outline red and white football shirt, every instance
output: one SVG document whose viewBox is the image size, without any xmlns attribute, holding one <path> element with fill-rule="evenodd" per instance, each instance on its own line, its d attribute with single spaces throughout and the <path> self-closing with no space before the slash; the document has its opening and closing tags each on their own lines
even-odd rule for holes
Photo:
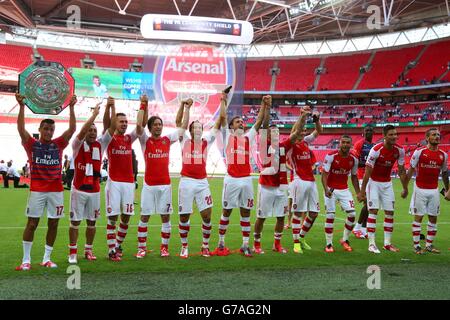
<svg viewBox="0 0 450 320">
<path fill-rule="evenodd" d="M 31 137 L 28 140 L 26 144 L 23 144 L 25 150 L 26 150 L 30 165 L 31 182 L 30 191 L 39 192 L 60 192 L 64 190 L 62 182 L 62 156 L 63 150 L 67 147 L 68 143 L 62 136 L 53 140 L 49 143 L 44 143 Z"/>
<path fill-rule="evenodd" d="M 176 128 L 178 129 L 165 136 L 161 136 L 157 138 L 149 137 L 145 131 L 139 139 L 144 156 L 145 164 L 145 182 L 148 186 L 163 185 L 169 185 L 171 182 L 169 174 L 169 165 L 170 145 L 179 140 L 180 136 L 184 133 L 184 129 Z"/>
<path fill-rule="evenodd" d="M 114 135 L 111 141 L 108 146 L 107 150 L 108 160 L 108 170 L 109 178 L 113 181 L 117 182 L 121 182 L 134 183 L 133 165 L 132 156 L 132 144 L 138 137 L 135 129 L 130 134 L 120 135 Z"/>
<path fill-rule="evenodd" d="M 324 160 L 323 166 L 323 170 L 329 174 L 327 182 L 328 187 L 331 188 L 340 190 L 344 189 L 348 189 L 348 176 L 357 174 L 358 165 L 358 161 L 356 157 L 351 153 L 346 157 L 341 156 L 338 151 L 333 151 L 326 156 Z"/>
<path fill-rule="evenodd" d="M 286 149 L 288 159 L 292 165 L 295 172 L 299 178 L 305 181 L 315 181 L 312 168 L 312 161 L 315 157 L 313 153 L 309 148 L 309 144 L 315 140 L 315 135 L 311 134 L 305 137 L 301 142 L 297 142 L 291 145 L 290 138 L 283 142 Z"/>
<path fill-rule="evenodd" d="M 384 143 L 379 143 L 374 146 L 370 151 L 368 158 L 366 162 L 366 165 L 374 169 L 373 170 L 370 178 L 374 181 L 379 182 L 391 182 L 391 172 L 394 165 L 397 160 L 398 165 L 405 165 L 405 153 L 404 149 L 400 146 L 396 144 L 391 149 L 387 149 L 384 145 Z"/>
<path fill-rule="evenodd" d="M 248 132 L 241 136 L 236 135 L 231 133 L 229 129 L 226 129 L 226 144 L 225 148 L 226 156 L 227 173 L 231 176 L 237 178 L 250 176 L 251 172 L 250 157 L 250 148 L 255 144 L 257 132 L 253 126 Z"/>
<path fill-rule="evenodd" d="M 183 136 L 180 142 L 181 146 L 182 154 L 182 167 L 181 176 L 187 177 L 195 179 L 203 179 L 207 177 L 206 168 L 207 157 L 209 149 L 215 139 L 215 135 L 220 131 L 213 128 L 208 132 L 204 134 L 200 142 L 194 142 L 186 132 Z"/>
<path fill-rule="evenodd" d="M 424 189 L 434 189 L 438 188 L 438 183 L 440 172 L 447 172 L 447 163 L 448 157 L 447 153 L 439 149 L 435 151 L 428 149 L 428 147 L 421 147 L 423 148 L 416 149 L 412 156 L 410 163 L 411 167 L 416 169 L 416 183 L 417 187 Z"/>
<path fill-rule="evenodd" d="M 271 145 L 270 139 L 267 139 L 266 144 L 260 144 L 260 156 L 262 156 L 262 170 L 260 174 L 259 183 L 261 185 L 269 187 L 278 187 L 282 184 L 287 184 L 286 161 L 285 152 L 285 148 L 286 142 L 284 141 L 279 144 L 278 150 Z"/>
</svg>

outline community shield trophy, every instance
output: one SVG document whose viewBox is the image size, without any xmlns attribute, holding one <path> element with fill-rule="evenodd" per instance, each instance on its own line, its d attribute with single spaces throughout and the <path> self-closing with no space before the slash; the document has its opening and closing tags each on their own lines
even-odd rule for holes
<svg viewBox="0 0 450 320">
<path fill-rule="evenodd" d="M 63 111 L 68 106 L 75 89 L 75 80 L 67 70 L 59 62 L 43 61 L 36 61 L 25 69 L 19 76 L 19 93 L 25 97 L 24 103 L 33 113 L 42 114 L 56 115 Z"/>
</svg>

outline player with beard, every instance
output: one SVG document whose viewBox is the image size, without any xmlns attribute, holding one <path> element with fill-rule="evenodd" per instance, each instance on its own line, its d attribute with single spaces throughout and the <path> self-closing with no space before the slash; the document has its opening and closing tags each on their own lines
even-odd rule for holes
<svg viewBox="0 0 450 320">
<path fill-rule="evenodd" d="M 222 123 L 226 118 L 227 95 L 224 91 L 221 98 L 220 113 L 213 127 L 209 132 L 203 133 L 203 125 L 197 120 L 190 123 L 189 128 L 190 137 L 186 132 L 182 137 L 180 141 L 182 154 L 182 168 L 178 191 L 179 227 L 180 238 L 182 244 L 180 257 L 185 259 L 188 258 L 188 236 L 190 229 L 190 216 L 193 212 L 193 202 L 195 201 L 202 220 L 202 240 L 201 255 L 205 257 L 210 257 L 209 243 L 211 228 L 211 216 L 213 204 L 212 196 L 207 178 L 206 167 L 207 157 L 209 149 L 219 132 Z M 188 119 L 183 119 L 184 124 L 189 123 L 189 112 L 187 115 Z M 182 127 L 181 118 L 177 123 L 177 127 Z M 187 126 L 181 129 L 187 130 Z"/>
<path fill-rule="evenodd" d="M 295 171 L 295 175 L 293 187 L 293 202 L 292 209 L 294 213 L 292 221 L 292 227 L 294 243 L 294 253 L 303 253 L 303 249 L 311 250 L 311 247 L 305 242 L 305 237 L 311 228 L 320 210 L 318 191 L 312 168 L 312 160 L 315 156 L 308 146 L 322 133 L 322 127 L 318 111 L 313 113 L 313 121 L 315 124 L 315 130 L 307 136 L 304 128 L 295 143 L 290 143 L 286 145 L 287 155 Z M 306 216 L 301 224 L 302 215 Z M 296 130 L 295 125 L 293 130 Z"/>
<path fill-rule="evenodd" d="M 138 113 L 137 124 L 137 132 L 144 157 L 145 163 L 145 171 L 144 184 L 141 195 L 141 215 L 138 227 L 138 251 L 136 256 L 139 260 L 146 256 L 147 250 L 148 223 L 150 216 L 155 214 L 160 215 L 162 223 L 161 230 L 161 236 L 160 257 L 166 257 L 170 256 L 168 246 L 171 234 L 171 228 L 170 217 L 173 211 L 172 202 L 172 195 L 171 180 L 169 174 L 169 163 L 170 147 L 173 143 L 177 142 L 184 133 L 183 127 L 187 127 L 188 116 L 189 110 L 193 103 L 192 99 L 182 101 L 176 116 L 176 123 L 184 122 L 181 126 L 171 133 L 167 135 L 162 136 L 163 126 L 163 120 L 158 116 L 153 116 L 149 118 L 147 124 L 150 136 L 145 132 L 143 124 L 145 119 L 148 108 L 148 98 L 144 95 L 141 99 L 141 107 Z"/>
<path fill-rule="evenodd" d="M 135 187 L 132 158 L 132 144 L 138 137 L 136 129 L 127 135 L 126 133 L 128 126 L 127 116 L 123 113 L 116 113 L 116 119 L 115 132 L 107 148 L 108 164 L 108 179 L 105 189 L 105 193 L 107 224 L 107 242 L 109 250 L 109 259 L 112 261 L 120 261 L 123 253 L 122 244 L 127 234 L 130 217 L 134 214 L 134 197 Z M 109 128 L 112 121 L 110 114 L 111 110 L 107 109 L 104 115 L 103 122 L 105 131 Z M 120 224 L 116 234 L 116 224 L 120 214 Z"/>
<path fill-rule="evenodd" d="M 414 215 L 414 221 L 412 226 L 414 249 L 416 254 L 421 254 L 425 252 L 436 253 L 441 252 L 432 245 L 437 231 L 437 218 L 440 212 L 440 195 L 438 187 L 439 183 L 439 175 L 441 174 L 445 190 L 449 190 L 449 181 L 447 167 L 448 154 L 439 148 L 441 134 L 437 128 L 431 128 L 426 131 L 427 146 L 416 149 L 411 159 L 407 176 L 409 181 L 416 172 L 416 178 L 410 206 L 410 214 Z M 420 237 L 421 225 L 424 215 L 428 215 L 426 245 L 423 251 L 420 246 Z"/>
<path fill-rule="evenodd" d="M 309 110 L 305 110 L 301 109 L 299 117 L 297 121 L 296 130 L 288 137 L 289 142 L 284 141 L 280 143 L 279 138 L 279 129 L 274 125 L 270 125 L 269 130 L 265 129 L 268 127 L 270 115 L 271 97 L 266 108 L 261 136 L 260 149 L 260 154 L 262 161 L 263 168 L 260 174 L 258 189 L 258 195 L 257 218 L 254 228 L 254 244 L 253 251 L 257 254 L 265 254 L 261 246 L 261 237 L 265 219 L 271 217 L 276 217 L 277 221 L 275 226 L 274 235 L 274 242 L 272 250 L 279 253 L 288 253 L 281 245 L 281 240 L 283 229 L 285 216 L 287 212 L 288 199 L 286 193 L 288 186 L 286 167 L 286 162 L 285 144 L 294 144 L 300 134 L 303 130 Z"/>
<path fill-rule="evenodd" d="M 366 192 L 369 212 L 367 223 L 367 227 L 369 243 L 368 251 L 373 253 L 380 254 L 375 242 L 376 220 L 379 209 L 383 209 L 385 213 L 384 226 L 384 249 L 388 251 L 395 252 L 400 251 L 391 242 L 392 235 L 394 227 L 394 212 L 395 196 L 391 179 L 391 174 L 393 166 L 398 162 L 398 171 L 403 188 L 401 195 L 402 198 L 406 198 L 408 194 L 408 189 L 406 172 L 404 167 L 405 159 L 405 152 L 403 148 L 397 144 L 398 136 L 395 127 L 391 125 L 386 125 L 383 129 L 384 142 L 374 145 L 370 152 L 366 164 L 366 169 L 358 199 L 361 202 L 366 201 Z"/>
<path fill-rule="evenodd" d="M 72 146 L 75 169 L 70 196 L 69 256 L 68 261 L 72 264 L 77 264 L 77 250 L 78 230 L 82 220 L 86 220 L 86 241 L 84 255 L 87 260 L 93 261 L 97 259 L 93 252 L 93 243 L 96 231 L 96 221 L 100 215 L 100 185 L 102 160 L 102 156 L 111 140 L 116 126 L 114 99 L 109 97 L 106 104 L 105 112 L 110 112 L 110 108 L 113 116 L 110 127 L 101 137 L 97 138 L 97 129 L 94 122 L 99 113 L 100 103 L 93 109 L 93 114 L 83 126 L 76 138 L 72 141 Z"/>
<path fill-rule="evenodd" d="M 267 105 L 269 97 L 264 96 L 262 100 L 258 116 L 255 123 L 249 131 L 244 134 L 244 122 L 241 116 L 236 116 L 231 119 L 225 132 L 225 149 L 227 170 L 227 174 L 224 179 L 224 183 L 222 196 L 223 212 L 220 220 L 219 231 L 219 241 L 218 246 L 212 254 L 220 256 L 225 256 L 231 252 L 225 245 L 225 236 L 233 208 L 240 208 L 241 217 L 240 221 L 243 243 L 239 251 L 247 257 L 252 257 L 251 249 L 249 247 L 249 240 L 251 228 L 250 221 L 250 212 L 254 205 L 253 183 L 251 175 L 250 150 L 256 140 L 256 136 L 263 120 L 265 109 Z"/>
<path fill-rule="evenodd" d="M 336 208 L 336 200 L 347 214 L 343 236 L 339 243 L 343 246 L 344 250 L 349 252 L 353 251 L 349 243 L 349 237 L 353 228 L 355 219 L 355 207 L 353 197 L 348 187 L 348 176 L 351 175 L 351 179 L 356 195 L 360 192 L 357 175 L 358 161 L 355 155 L 350 153 L 352 141 L 351 137 L 347 135 L 343 135 L 340 139 L 339 145 L 339 149 L 328 154 L 325 158 L 323 166 L 321 183 L 324 189 L 324 195 L 326 211 L 325 234 L 327 243 L 324 251 L 328 253 L 334 252 L 333 243 L 332 241 Z"/>
</svg>

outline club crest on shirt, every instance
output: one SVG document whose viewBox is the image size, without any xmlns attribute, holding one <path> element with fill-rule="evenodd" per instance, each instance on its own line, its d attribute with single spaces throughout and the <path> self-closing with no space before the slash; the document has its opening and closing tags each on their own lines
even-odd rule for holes
<svg viewBox="0 0 450 320">
<path fill-rule="evenodd" d="M 155 78 L 155 92 L 156 100 L 160 101 L 169 108 L 174 106 L 178 107 L 179 103 L 183 100 L 189 98 L 193 99 L 195 110 L 201 110 L 204 117 L 211 117 L 218 112 L 220 105 L 220 97 L 217 93 L 217 88 L 224 88 L 230 85 L 234 85 L 236 74 L 234 58 L 225 56 L 221 50 L 213 46 L 203 45 L 184 44 L 174 47 L 172 51 L 168 55 L 159 57 L 156 61 L 154 70 Z M 231 92 L 229 98 L 231 99 L 233 92 Z"/>
<path fill-rule="evenodd" d="M 440 160 L 443 160 L 444 156 L 443 158 L 443 155 L 441 155 L 439 156 Z"/>
</svg>

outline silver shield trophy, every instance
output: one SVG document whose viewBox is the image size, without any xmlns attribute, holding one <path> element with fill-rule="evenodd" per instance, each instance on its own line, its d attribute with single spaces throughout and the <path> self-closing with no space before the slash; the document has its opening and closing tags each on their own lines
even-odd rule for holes
<svg viewBox="0 0 450 320">
<path fill-rule="evenodd" d="M 25 104 L 33 113 L 42 114 L 56 115 L 63 111 L 69 104 L 71 97 L 74 93 L 75 81 L 69 72 L 59 62 L 43 61 L 36 61 L 25 69 L 19 76 L 19 93 L 25 97 Z"/>
</svg>

